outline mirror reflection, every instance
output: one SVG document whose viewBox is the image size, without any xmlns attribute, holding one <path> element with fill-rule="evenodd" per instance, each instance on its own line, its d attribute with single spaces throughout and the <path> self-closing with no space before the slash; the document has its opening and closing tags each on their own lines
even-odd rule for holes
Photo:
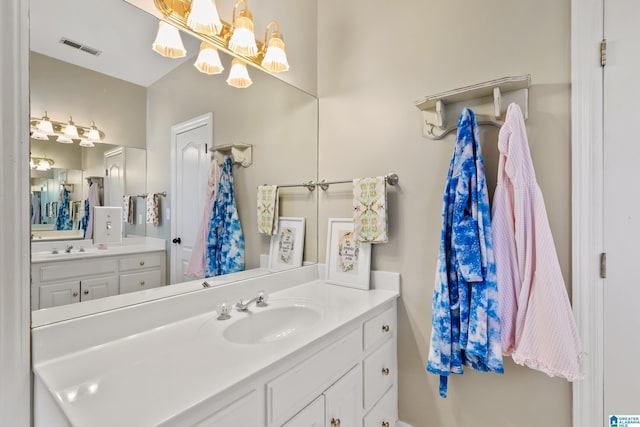
<svg viewBox="0 0 640 427">
<path fill-rule="evenodd" d="M 201 41 L 182 33 L 187 57 L 168 60 L 150 49 L 158 24 L 157 18 L 119 0 L 62 0 L 54 5 L 44 0 L 31 0 L 31 45 L 30 70 L 31 116 L 64 123 L 70 120 L 89 129 L 94 124 L 105 136 L 91 146 L 81 146 L 82 137 L 68 144 L 53 138 L 31 140 L 31 155 L 34 160 L 31 176 L 32 230 L 32 308 L 36 310 L 109 297 L 126 305 L 119 295 L 142 290 L 149 299 L 170 295 L 163 288 L 195 279 L 186 273 L 208 209 L 207 188 L 212 166 L 223 169 L 226 156 L 237 155 L 231 166 L 235 204 L 244 240 L 244 267 L 230 275 L 207 280 L 213 284 L 317 261 L 317 194 L 298 184 L 317 179 L 317 99 L 263 72 L 251 68 L 252 86 L 242 90 L 227 85 L 224 77 L 201 74 L 193 65 Z M 294 218 L 283 226 L 286 235 L 273 237 L 259 231 L 259 186 L 296 184 L 280 189 L 276 201 L 282 219 Z M 116 213 L 107 218 L 91 218 L 92 235 L 87 236 L 86 214 L 90 199 L 93 205 L 119 208 L 118 226 L 122 226 L 122 244 L 101 244 L 93 239 L 99 234 L 113 233 Z M 49 170 L 37 167 L 41 158 L 54 161 Z M 224 69 L 231 69 L 231 59 L 221 53 Z M 242 165 L 246 153 L 242 147 L 250 147 L 251 161 Z M 269 253 L 275 251 L 280 263 L 270 263 Z M 176 292 L 195 289 L 175 286 Z M 92 49 L 100 51 L 97 56 L 86 52 Z M 209 234 L 203 238 L 206 245 L 211 243 Z M 74 47 L 60 40 L 73 40 Z"/>
</svg>

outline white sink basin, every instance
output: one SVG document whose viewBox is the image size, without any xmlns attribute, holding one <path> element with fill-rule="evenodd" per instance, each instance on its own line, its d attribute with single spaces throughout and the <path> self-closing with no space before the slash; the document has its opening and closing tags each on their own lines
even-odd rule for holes
<svg viewBox="0 0 640 427">
<path fill-rule="evenodd" d="M 224 337 L 229 341 L 241 344 L 258 344 L 271 342 L 281 340 L 290 337 L 311 326 L 320 320 L 321 316 L 320 312 L 308 306 L 300 306 L 294 305 L 274 308 L 272 309 L 266 308 L 262 311 L 258 308 L 251 312 L 245 317 L 233 323 L 226 328 L 223 333 Z"/>
</svg>

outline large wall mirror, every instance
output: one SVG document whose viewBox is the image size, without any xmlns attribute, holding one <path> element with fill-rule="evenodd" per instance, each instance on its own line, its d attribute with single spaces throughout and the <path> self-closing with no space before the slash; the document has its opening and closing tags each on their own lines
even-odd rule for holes
<svg viewBox="0 0 640 427">
<path fill-rule="evenodd" d="M 136 196 L 152 193 L 161 193 L 158 224 L 148 224 L 143 217 L 145 197 L 134 197 L 136 215 L 131 224 L 123 224 L 124 238 L 150 237 L 164 240 L 166 251 L 166 285 L 189 292 L 198 288 L 177 285 L 187 280 L 172 268 L 172 252 L 177 249 L 171 225 L 180 210 L 195 210 L 194 200 L 205 199 L 205 194 L 172 193 L 175 177 L 171 175 L 176 160 L 172 156 L 172 127 L 211 113 L 212 146 L 243 144 L 252 146 L 252 162 L 249 166 L 233 165 L 233 174 L 236 202 L 244 235 L 246 271 L 267 274 L 271 272 L 263 263 L 270 250 L 271 237 L 257 232 L 257 186 L 264 184 L 284 185 L 298 184 L 317 179 L 318 103 L 315 97 L 258 69 L 248 68 L 254 84 L 243 90 L 226 85 L 227 74 L 205 75 L 193 67 L 201 41 L 181 32 L 187 55 L 182 59 L 167 59 L 150 50 L 159 24 L 156 17 L 122 0 L 30 0 L 30 105 L 32 119 L 47 115 L 52 121 L 67 122 L 71 117 L 76 124 L 89 127 L 94 124 L 105 134 L 104 140 L 92 147 L 80 147 L 78 143 L 64 144 L 54 139 L 31 139 L 31 155 L 34 160 L 31 177 L 32 231 L 32 264 L 37 258 L 33 252 L 48 252 L 55 245 L 59 248 L 83 241 L 82 216 L 89 185 L 99 184 L 101 202 L 113 206 L 122 206 L 121 198 L 108 196 L 104 181 L 106 159 L 114 150 L 136 160 L 129 163 L 124 193 Z M 317 263 L 317 192 L 298 185 L 280 189 L 280 216 L 305 218 L 304 263 Z M 56 227 L 59 200 L 66 189 L 70 204 L 70 230 Z M 145 291 L 145 300 L 167 296 L 165 285 L 156 293 Z M 222 62 L 227 72 L 231 66 L 231 59 L 221 52 Z M 40 159 L 52 159 L 52 168 L 38 167 Z M 171 205 L 181 199 L 181 208 L 172 212 Z"/>
</svg>

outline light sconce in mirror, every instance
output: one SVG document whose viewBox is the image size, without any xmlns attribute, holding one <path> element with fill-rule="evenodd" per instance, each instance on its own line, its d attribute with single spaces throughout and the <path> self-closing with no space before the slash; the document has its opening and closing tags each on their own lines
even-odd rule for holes
<svg viewBox="0 0 640 427">
<path fill-rule="evenodd" d="M 226 81 L 229 85 L 238 88 L 245 88 L 249 87 L 253 83 L 250 77 L 245 63 L 238 59 L 234 57 L 228 79 Z"/>
<path fill-rule="evenodd" d="M 51 169 L 55 162 L 51 159 L 48 158 L 32 157 L 30 159 L 30 167 L 31 169 L 35 169 L 41 171 L 47 171 Z"/>
<path fill-rule="evenodd" d="M 195 66 L 202 72 L 208 74 L 217 74 L 222 71 L 222 65 L 219 72 L 215 66 L 210 68 L 204 65 L 206 61 L 201 55 L 209 55 L 213 58 L 213 50 L 222 50 L 241 62 L 243 69 L 242 75 L 247 77 L 242 86 L 237 86 L 229 81 L 236 79 L 232 72 L 226 81 L 234 87 L 246 87 L 252 83 L 245 68 L 247 63 L 270 73 L 277 73 L 287 71 L 289 67 L 282 36 L 277 21 L 271 21 L 266 29 L 264 42 L 255 40 L 253 17 L 247 5 L 247 0 L 238 0 L 234 6 L 231 25 L 219 19 L 214 0 L 154 0 L 155 5 L 165 18 L 161 23 L 154 47 L 155 51 L 165 56 L 171 57 L 168 50 L 160 50 L 156 49 L 160 35 L 160 28 L 172 27 L 177 35 L 181 49 L 185 49 L 180 38 L 178 29 L 193 35 L 203 41 Z M 219 31 L 215 25 L 218 21 L 222 24 Z M 205 44 L 210 47 L 210 51 L 205 54 Z M 272 27 L 275 27 L 270 37 L 269 32 Z M 245 6 L 238 11 L 240 5 Z"/>
<path fill-rule="evenodd" d="M 62 122 L 50 120 L 46 112 L 42 118 L 31 117 L 30 121 L 31 129 L 31 137 L 40 140 L 56 141 L 62 143 L 71 144 L 78 141 L 81 147 L 94 147 L 94 142 L 102 142 L 106 135 L 96 127 L 95 122 L 92 121 L 91 126 L 83 126 L 75 124 L 70 116 L 69 122 Z"/>
</svg>

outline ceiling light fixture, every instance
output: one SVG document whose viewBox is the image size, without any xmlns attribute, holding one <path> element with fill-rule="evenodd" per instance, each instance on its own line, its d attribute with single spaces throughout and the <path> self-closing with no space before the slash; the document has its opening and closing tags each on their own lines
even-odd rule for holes
<svg viewBox="0 0 640 427">
<path fill-rule="evenodd" d="M 286 72 L 289 67 L 282 35 L 277 21 L 270 22 L 265 31 L 264 43 L 255 39 L 253 17 L 247 5 L 247 0 L 238 0 L 234 5 L 231 24 L 220 20 L 222 26 L 219 31 L 212 34 L 206 29 L 200 29 L 193 23 L 202 19 L 195 17 L 200 14 L 200 10 L 209 10 L 211 16 L 215 7 L 215 0 L 154 0 L 154 4 L 163 16 L 163 22 L 194 35 L 204 42 L 214 50 L 226 52 L 234 58 L 241 60 L 245 69 L 247 63 L 270 73 Z M 204 53 L 203 43 L 195 65 L 200 71 L 213 74 L 212 70 L 202 71 L 208 68 L 204 64 L 206 60 L 200 56 Z M 215 55 L 210 50 L 205 55 Z M 269 31 L 273 26 L 273 32 L 269 36 Z M 238 10 L 241 4 L 244 7 Z"/>
<path fill-rule="evenodd" d="M 231 51 L 238 54 L 253 57 L 257 55 L 258 49 L 255 40 L 253 18 L 252 13 L 249 11 L 246 0 L 239 0 L 233 7 L 232 34 L 228 46 Z M 241 3 L 243 3 L 244 7 L 238 14 L 236 19 L 236 10 Z"/>
<path fill-rule="evenodd" d="M 228 79 L 226 81 L 229 85 L 238 88 L 245 88 L 249 87 L 253 83 L 250 77 L 245 63 L 238 59 L 234 57 Z"/>
<path fill-rule="evenodd" d="M 201 72 L 209 75 L 220 74 L 224 69 L 219 56 L 218 51 L 215 47 L 206 42 L 203 41 L 200 46 L 200 51 L 194 66 Z"/>
<path fill-rule="evenodd" d="M 264 58 L 261 63 L 262 66 L 269 71 L 274 72 L 283 72 L 288 70 L 289 66 L 286 55 L 285 49 L 285 45 L 283 41 L 282 35 L 279 30 L 279 25 L 276 21 L 272 21 L 266 26 L 264 37 L 264 43 L 263 50 L 266 45 L 266 51 L 264 55 Z M 268 41 L 267 40 L 269 30 L 273 25 L 275 28 Z"/>
<path fill-rule="evenodd" d="M 159 21 L 159 25 L 157 34 L 152 46 L 153 50 L 163 56 L 170 58 L 178 58 L 186 56 L 186 49 L 185 49 L 178 29 L 167 22 Z"/>
<path fill-rule="evenodd" d="M 76 142 L 84 142 L 83 147 L 91 147 L 94 143 L 103 141 L 105 137 L 104 133 L 96 127 L 95 122 L 91 121 L 91 126 L 83 126 L 75 124 L 71 117 L 67 123 L 51 120 L 47 116 L 46 112 L 42 118 L 31 117 L 30 122 L 31 137 L 35 139 L 53 141 L 69 144 Z M 51 129 L 46 133 L 41 129 Z"/>
<path fill-rule="evenodd" d="M 188 16 L 187 23 L 188 27 L 197 32 L 208 35 L 216 35 L 220 33 L 223 27 L 219 17 L 215 2 L 214 0 L 192 0 L 190 12 Z"/>
</svg>

